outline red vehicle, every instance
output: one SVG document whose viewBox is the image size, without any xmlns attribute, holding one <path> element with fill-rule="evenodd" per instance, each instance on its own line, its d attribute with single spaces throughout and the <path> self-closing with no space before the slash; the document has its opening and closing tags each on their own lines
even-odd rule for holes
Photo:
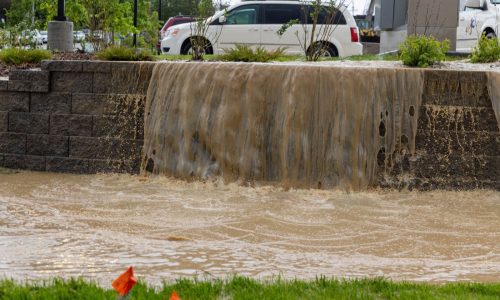
<svg viewBox="0 0 500 300">
<path fill-rule="evenodd" d="M 170 17 L 166 22 L 160 31 L 160 38 L 156 46 L 158 54 L 162 53 L 161 52 L 161 40 L 163 39 L 166 32 L 170 27 L 177 25 L 194 21 L 194 17 L 188 16 L 179 15 L 174 17 Z"/>
</svg>

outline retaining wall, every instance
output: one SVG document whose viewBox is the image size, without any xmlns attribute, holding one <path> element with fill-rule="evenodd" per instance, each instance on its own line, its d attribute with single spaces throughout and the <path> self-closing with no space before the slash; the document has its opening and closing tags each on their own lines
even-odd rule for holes
<svg viewBox="0 0 500 300">
<path fill-rule="evenodd" d="M 138 173 L 143 143 L 145 98 L 154 63 L 69 62 L 50 61 L 44 63 L 41 70 L 34 71 L 18 70 L 12 72 L 9 79 L 0 80 L 0 167 L 41 171 L 82 173 L 111 172 Z M 500 131 L 487 90 L 487 73 L 481 72 L 426 70 L 423 103 L 419 110 L 420 114 L 416 142 L 416 156 L 405 153 L 379 153 L 380 167 L 378 186 L 395 188 L 412 187 L 423 189 L 461 189 L 484 188 L 500 190 Z M 393 164 L 389 173 L 382 167 L 387 156 L 391 154 Z"/>
<path fill-rule="evenodd" d="M 431 70 L 424 71 L 424 88 L 422 102 L 419 113 L 418 126 L 416 138 L 416 155 L 403 155 L 391 154 L 397 156 L 392 172 L 379 175 L 379 186 L 386 187 L 400 187 L 407 186 L 422 189 L 491 189 L 500 190 L 500 120 L 497 122 L 488 90 L 488 77 L 486 72 L 442 70 Z"/>
<path fill-rule="evenodd" d="M 41 70 L 15 70 L 11 72 L 9 80 L 0 80 L 0 167 L 41 171 L 85 173 L 106 172 L 138 172 L 143 141 L 144 107 L 146 94 L 152 69 L 152 64 L 143 63 L 73 62 L 50 61 L 44 62 Z"/>
</svg>

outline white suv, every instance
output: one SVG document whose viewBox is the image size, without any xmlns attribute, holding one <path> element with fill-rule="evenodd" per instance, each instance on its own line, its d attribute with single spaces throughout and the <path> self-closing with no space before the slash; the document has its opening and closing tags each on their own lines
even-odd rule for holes
<svg viewBox="0 0 500 300">
<path fill-rule="evenodd" d="M 459 14 L 459 25 L 457 31 L 457 50 L 469 50 L 476 45 L 479 38 L 484 34 L 486 37 L 491 38 L 498 36 L 498 26 L 500 18 L 500 0 L 466 0 L 464 9 Z"/>
<path fill-rule="evenodd" d="M 225 11 L 218 12 L 206 21 L 211 23 L 205 37 L 209 45 L 206 51 L 209 55 L 223 53 L 225 49 L 235 48 L 235 44 L 243 44 L 251 46 L 261 46 L 269 50 L 273 50 L 279 47 L 285 48 L 285 52 L 289 54 L 302 54 L 303 52 L 300 42 L 304 40 L 304 29 L 302 24 L 294 24 L 284 32 L 281 36 L 277 33 L 283 25 L 293 20 L 301 20 L 306 24 L 311 24 L 312 20 L 305 20 L 305 16 L 309 16 L 310 7 L 301 1 L 282 1 L 270 0 L 266 1 L 245 1 L 234 4 Z M 334 29 L 328 40 L 318 40 L 317 43 L 326 43 L 328 51 L 327 55 L 343 57 L 362 54 L 362 45 L 359 41 L 358 28 L 354 19 L 345 6 L 341 6 L 336 12 L 335 16 L 327 18 L 324 14 L 320 14 L 318 21 L 319 25 L 326 19 L 333 20 L 332 25 L 320 25 L 321 26 L 333 26 Z M 161 43 L 161 49 L 164 54 L 188 54 L 191 48 L 190 39 L 195 23 L 189 23 L 170 27 Z M 306 29 L 310 31 L 311 27 Z"/>
</svg>

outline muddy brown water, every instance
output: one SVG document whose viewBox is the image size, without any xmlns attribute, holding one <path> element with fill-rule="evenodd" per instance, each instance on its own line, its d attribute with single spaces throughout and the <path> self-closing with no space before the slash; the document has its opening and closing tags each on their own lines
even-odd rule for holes
<svg viewBox="0 0 500 300">
<path fill-rule="evenodd" d="M 405 192 L 373 191 L 350 193 L 342 191 L 302 190 L 285 190 L 274 187 L 246 187 L 234 184 L 187 182 L 164 178 L 144 178 L 127 175 L 66 175 L 35 173 L 9 173 L 0 171 L 0 276 L 23 280 L 46 278 L 54 276 L 82 276 L 95 279 L 107 286 L 112 279 L 129 265 L 135 266 L 137 274 L 149 282 L 158 283 L 165 279 L 196 276 L 200 278 L 225 277 L 235 273 L 260 278 L 276 275 L 292 278 L 310 279 L 320 274 L 339 277 L 364 277 L 383 276 L 397 280 L 441 282 L 450 281 L 500 281 L 500 193 L 492 191 L 450 192 Z"/>
<path fill-rule="evenodd" d="M 423 88 L 423 71 L 418 69 L 360 68 L 337 68 L 318 65 L 248 64 L 207 63 L 203 64 L 177 63 L 165 63 L 155 65 L 147 94 L 143 169 L 152 173 L 184 178 L 210 178 L 218 175 L 229 181 L 237 180 L 274 182 L 286 187 L 343 187 L 360 191 L 376 183 L 377 153 L 390 153 L 392 158 L 402 153 L 414 154 L 417 123 Z M 386 168 L 393 163 L 387 158 L 385 162 Z M 228 77 L 234 84 L 228 85 Z M 382 135 L 380 126 L 384 127 Z"/>
</svg>

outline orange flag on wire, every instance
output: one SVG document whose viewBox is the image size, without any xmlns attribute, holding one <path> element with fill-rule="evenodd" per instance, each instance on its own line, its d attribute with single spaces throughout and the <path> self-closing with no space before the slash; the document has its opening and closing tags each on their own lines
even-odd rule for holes
<svg viewBox="0 0 500 300">
<path fill-rule="evenodd" d="M 112 285 L 115 290 L 122 296 L 123 296 L 127 295 L 132 288 L 137 282 L 136 278 L 134 276 L 132 267 L 129 267 L 126 272 L 125 272 L 113 281 Z"/>
<path fill-rule="evenodd" d="M 169 299 L 170 300 L 181 300 L 176 291 L 174 290 L 171 295 Z"/>
</svg>

